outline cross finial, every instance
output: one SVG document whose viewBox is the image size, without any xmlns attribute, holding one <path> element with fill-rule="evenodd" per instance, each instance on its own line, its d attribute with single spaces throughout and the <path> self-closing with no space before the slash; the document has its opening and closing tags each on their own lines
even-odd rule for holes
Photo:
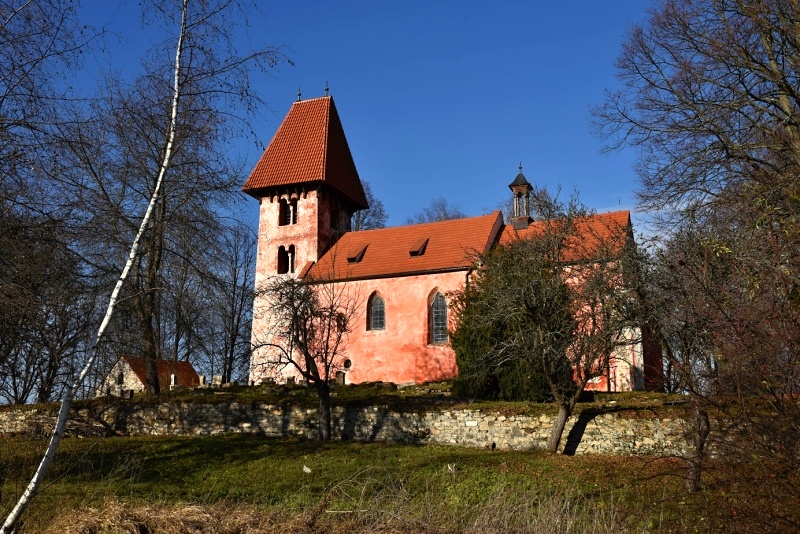
<svg viewBox="0 0 800 534">
<path fill-rule="evenodd" d="M 329 92 L 328 81 L 326 80 L 324 91 L 325 91 L 325 96 L 327 97 Z"/>
<path fill-rule="evenodd" d="M 301 99 L 301 90 L 299 85 L 298 84 L 297 101 L 300 101 Z"/>
<path fill-rule="evenodd" d="M 521 174 L 522 171 L 522 165 L 521 160 L 519 164 L 519 170 Z"/>
</svg>

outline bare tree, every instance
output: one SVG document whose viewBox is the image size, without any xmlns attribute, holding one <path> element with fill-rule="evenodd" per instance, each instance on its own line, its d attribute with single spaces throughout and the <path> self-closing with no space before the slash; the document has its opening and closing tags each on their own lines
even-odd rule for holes
<svg viewBox="0 0 800 534">
<path fill-rule="evenodd" d="M 124 311 L 134 314 L 137 334 L 136 351 L 146 359 L 148 393 L 159 394 L 155 360 L 165 357 L 189 359 L 201 344 L 196 323 L 203 308 L 201 291 L 192 291 L 202 278 L 213 284 L 212 256 L 227 229 L 218 215 L 234 197 L 242 178 L 241 165 L 230 157 L 226 142 L 248 126 L 248 115 L 261 101 L 249 82 L 249 68 L 269 68 L 282 58 L 278 51 L 268 48 L 242 54 L 234 48 L 234 33 L 250 14 L 237 11 L 244 5 L 222 1 L 209 3 L 195 2 L 187 3 L 186 55 L 192 58 L 179 77 L 180 89 L 169 178 L 159 196 L 124 294 L 129 304 Z M 82 239 L 86 258 L 102 273 L 115 273 L 116 266 L 109 251 L 123 251 L 139 224 L 132 213 L 139 213 L 155 190 L 168 132 L 164 119 L 172 95 L 167 66 L 168 51 L 161 44 L 149 53 L 148 71 L 130 82 L 108 75 L 100 97 L 90 111 L 95 119 L 89 128 L 85 122 L 60 130 L 67 155 L 64 172 L 59 175 L 62 184 L 81 202 L 79 213 L 84 221 Z M 172 2 L 156 2 L 152 12 L 168 29 L 178 15 Z M 74 112 L 80 117 L 84 110 Z"/>
<path fill-rule="evenodd" d="M 674 250 L 680 263 L 665 257 L 659 270 L 669 292 L 663 297 L 686 321 L 686 330 L 669 315 L 660 315 L 661 337 L 700 411 L 709 410 L 727 434 L 718 446 L 725 449 L 726 486 L 750 493 L 742 500 L 732 492 L 744 518 L 786 531 L 800 528 L 800 517 L 783 504 L 800 496 L 796 479 L 788 470 L 800 467 L 797 450 L 786 441 L 800 437 L 797 403 L 786 401 L 797 396 L 800 335 L 796 288 L 800 286 L 800 226 L 796 215 L 800 210 L 800 93 L 798 89 L 800 41 L 800 5 L 789 0 L 666 0 L 653 9 L 647 22 L 632 29 L 617 64 L 624 88 L 610 95 L 596 113 L 601 132 L 609 137 L 611 147 L 629 144 L 642 150 L 637 169 L 642 179 L 641 200 L 667 222 L 665 250 Z M 695 418 L 689 424 L 703 434 L 705 424 Z M 690 477 L 693 489 L 699 487 L 699 471 Z"/>
<path fill-rule="evenodd" d="M 96 34 L 90 27 L 78 25 L 76 6 L 53 0 L 19 2 L 0 0 L 0 184 L 3 196 L 17 206 L 32 204 L 39 209 L 46 209 L 47 203 L 36 196 L 46 191 L 35 187 L 41 176 L 37 176 L 36 167 L 48 132 L 57 121 L 59 107 L 66 99 L 66 89 L 57 82 L 66 78 L 79 64 L 80 55 Z"/>
<path fill-rule="evenodd" d="M 216 318 L 215 324 L 219 325 L 219 332 L 215 337 L 221 341 L 214 352 L 221 355 L 219 366 L 224 381 L 228 382 L 239 376 L 246 376 L 249 364 L 251 349 L 250 345 L 256 256 L 256 239 L 251 230 L 245 225 L 238 225 L 230 229 L 223 250 L 226 261 L 220 267 L 218 288 L 216 292 L 217 298 L 214 306 Z"/>
<path fill-rule="evenodd" d="M 407 219 L 407 224 L 416 224 L 440 221 L 463 218 L 467 216 L 459 206 L 451 204 L 442 196 L 431 201 L 429 205 Z"/>
<path fill-rule="evenodd" d="M 384 228 L 388 217 L 382 202 L 374 197 L 368 182 L 362 180 L 362 183 L 369 208 L 362 210 L 356 211 L 352 217 L 351 226 L 354 231 Z"/>
<path fill-rule="evenodd" d="M 0 308 L 4 311 L 0 316 L 0 397 L 14 403 L 46 402 L 51 400 L 76 353 L 83 348 L 84 336 L 91 323 L 93 302 L 90 289 L 82 278 L 79 259 L 62 241 L 49 217 L 7 213 L 3 218 L 0 240 Z"/>
<path fill-rule="evenodd" d="M 558 413 L 547 447 L 550 452 L 556 452 L 567 421 L 580 395 L 590 380 L 608 372 L 610 360 L 618 348 L 639 341 L 629 334 L 634 331 L 632 304 L 635 296 L 626 289 L 626 255 L 630 246 L 627 229 L 611 224 L 587 224 L 593 215 L 573 201 L 559 210 L 560 217 L 540 222 L 530 236 L 498 247 L 480 260 L 482 266 L 464 292 L 456 296 L 454 306 L 458 319 L 451 340 L 458 357 L 463 358 L 477 339 L 481 339 L 482 355 L 470 367 L 495 369 L 513 361 L 528 361 L 530 368 L 541 370 L 550 392 L 558 406 Z"/>
<path fill-rule="evenodd" d="M 156 164 L 155 180 L 147 191 L 149 202 L 133 239 L 125 264 L 111 293 L 106 312 L 97 332 L 88 346 L 86 363 L 70 388 L 63 395 L 57 423 L 47 449 L 31 481 L 0 528 L 2 534 L 10 532 L 37 490 L 53 459 L 64 430 L 72 400 L 93 366 L 98 343 L 102 340 L 115 309 L 123 285 L 139 257 L 141 244 L 146 232 L 158 228 L 163 219 L 153 215 L 164 209 L 159 200 L 164 194 L 162 187 L 173 163 L 173 156 L 176 151 L 180 154 L 181 143 L 190 141 L 185 130 L 180 130 L 184 115 L 211 110 L 225 98 L 240 98 L 251 93 L 238 91 L 242 87 L 247 87 L 246 68 L 253 63 L 274 61 L 274 53 L 269 50 L 243 56 L 229 55 L 233 41 L 231 20 L 226 18 L 229 2 L 195 4 L 185 0 L 178 6 L 168 3 L 156 5 L 156 12 L 173 21 L 177 16 L 177 38 L 174 42 L 174 62 L 171 67 L 160 72 L 169 74 L 169 90 L 156 92 L 169 97 L 159 107 L 165 112 L 161 121 L 163 132 L 151 139 L 158 148 L 153 152 L 157 157 L 140 162 L 122 161 L 135 166 L 150 161 Z M 188 166 L 203 166 L 203 162 L 182 162 Z M 120 202 L 118 209 L 130 207 Z M 158 233 L 151 232 L 158 242 Z"/>
<path fill-rule="evenodd" d="M 345 366 L 343 355 L 346 350 L 348 338 L 358 320 L 360 297 L 350 284 L 339 282 L 307 280 L 278 275 L 266 282 L 262 290 L 264 294 L 264 309 L 254 311 L 268 318 L 270 326 L 255 344 L 254 350 L 261 351 L 263 364 L 277 374 L 287 367 L 290 375 L 298 375 L 315 388 L 319 398 L 318 436 L 321 441 L 331 440 L 330 383 Z"/>
<path fill-rule="evenodd" d="M 609 138 L 611 148 L 627 144 L 640 148 L 642 156 L 637 168 L 644 186 L 640 193 L 646 207 L 672 212 L 677 217 L 713 206 L 721 195 L 734 195 L 747 205 L 759 198 L 767 202 L 767 191 L 783 184 L 783 198 L 798 187 L 788 171 L 800 159 L 800 93 L 797 88 L 800 65 L 795 59 L 800 48 L 800 35 L 796 27 L 799 8 L 795 2 L 780 0 L 749 1 L 743 0 L 666 0 L 653 10 L 646 25 L 633 26 L 616 65 L 625 88 L 608 95 L 605 104 L 595 110 L 596 124 L 601 134 Z"/>
</svg>

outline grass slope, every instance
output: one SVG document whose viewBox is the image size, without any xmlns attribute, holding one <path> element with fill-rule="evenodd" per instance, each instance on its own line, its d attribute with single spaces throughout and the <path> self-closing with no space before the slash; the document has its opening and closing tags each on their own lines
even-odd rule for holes
<svg viewBox="0 0 800 534">
<path fill-rule="evenodd" d="M 703 504 L 702 496 L 684 496 L 677 461 L 598 455 L 573 456 L 551 455 L 539 451 L 505 452 L 450 447 L 273 440 L 244 434 L 197 438 L 139 437 L 65 440 L 44 489 L 24 518 L 23 532 L 373 532 L 647 532 L 712 531 L 729 518 Z M 44 445 L 42 441 L 8 439 L 0 440 L 0 510 L 7 513 L 30 474 Z"/>
</svg>

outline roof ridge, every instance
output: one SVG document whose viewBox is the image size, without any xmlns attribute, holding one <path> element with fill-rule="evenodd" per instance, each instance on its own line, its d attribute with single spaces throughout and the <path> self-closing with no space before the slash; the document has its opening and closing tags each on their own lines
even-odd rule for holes
<svg viewBox="0 0 800 534">
<path fill-rule="evenodd" d="M 494 217 L 501 210 L 495 210 L 489 213 L 479 215 L 449 219 L 436 221 L 432 221 L 420 223 L 413 223 L 402 225 L 397 226 L 391 228 L 404 227 L 417 227 L 429 225 L 451 224 L 460 221 L 472 220 L 487 217 Z"/>
<path fill-rule="evenodd" d="M 316 97 L 299 100 L 297 100 L 291 105 L 294 105 L 298 103 L 311 102 L 317 100 L 328 99 L 332 99 L 332 95 L 326 95 L 328 96 L 323 95 L 323 96 Z"/>
<path fill-rule="evenodd" d="M 330 119 L 332 111 L 331 106 L 332 101 L 329 96 L 326 112 L 324 115 L 323 140 L 323 151 L 322 160 L 321 179 L 324 179 L 327 175 L 327 165 L 330 148 L 329 140 L 330 138 Z"/>
<path fill-rule="evenodd" d="M 357 234 L 362 236 L 369 233 L 396 229 L 401 228 L 407 228 L 411 227 L 418 228 L 424 226 L 428 226 L 444 224 L 453 224 L 459 222 L 491 217 L 495 217 L 500 210 L 495 210 L 492 212 L 479 215 L 454 219 L 450 219 L 439 221 L 434 221 L 422 223 L 416 223 L 404 224 L 393 226 L 389 226 L 381 228 L 377 228 L 362 230 L 357 230 L 349 231 L 341 237 L 352 234 Z"/>
</svg>

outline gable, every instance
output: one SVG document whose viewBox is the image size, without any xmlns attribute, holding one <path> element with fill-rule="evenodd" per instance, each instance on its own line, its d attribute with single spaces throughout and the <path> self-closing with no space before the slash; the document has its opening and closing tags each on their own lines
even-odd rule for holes
<svg viewBox="0 0 800 534">
<path fill-rule="evenodd" d="M 160 388 L 165 390 L 170 388 L 171 375 L 175 374 L 177 384 L 188 387 L 199 385 L 199 376 L 190 363 L 185 361 L 162 360 L 160 359 L 156 361 L 156 367 L 158 378 Z M 144 359 L 140 357 L 125 355 L 120 358 L 125 361 L 141 383 L 146 385 L 146 372 Z"/>
</svg>

